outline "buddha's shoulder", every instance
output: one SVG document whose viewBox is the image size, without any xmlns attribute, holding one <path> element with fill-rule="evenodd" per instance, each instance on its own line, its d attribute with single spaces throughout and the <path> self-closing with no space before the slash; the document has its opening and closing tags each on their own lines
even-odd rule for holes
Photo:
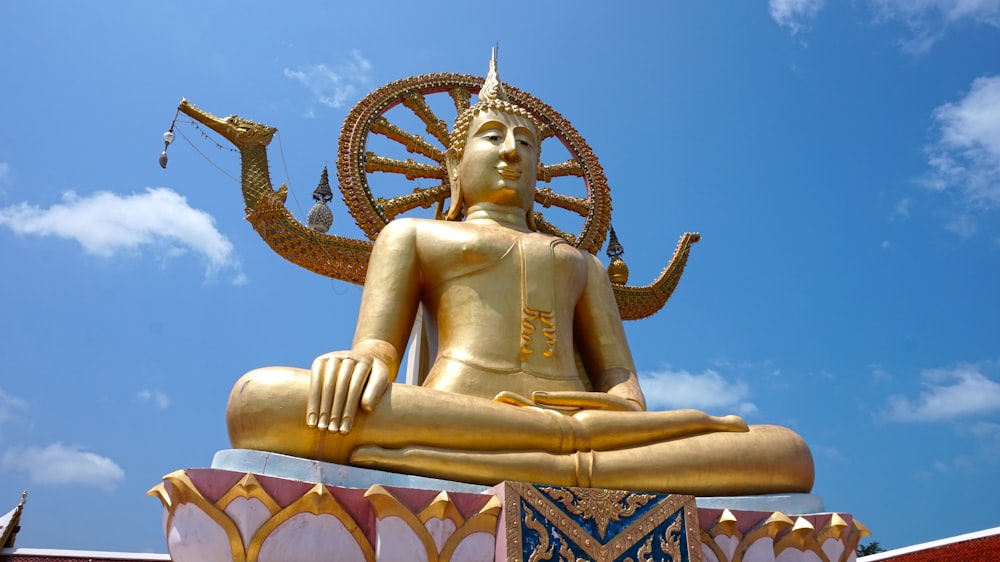
<svg viewBox="0 0 1000 562">
<path fill-rule="evenodd" d="M 385 245 L 390 243 L 394 246 L 404 248 L 413 245 L 419 248 L 435 247 L 439 249 L 444 249 L 454 243 L 466 243 L 470 240 L 476 238 L 481 234 L 469 228 L 465 223 L 432 219 L 412 218 L 400 218 L 392 221 L 385 226 L 379 234 L 376 242 Z"/>
<path fill-rule="evenodd" d="M 440 230 L 440 226 L 443 222 L 438 220 L 415 218 L 400 218 L 391 221 L 379 232 L 377 240 L 390 239 L 397 239 L 415 237 L 424 232 L 431 232 Z"/>
</svg>

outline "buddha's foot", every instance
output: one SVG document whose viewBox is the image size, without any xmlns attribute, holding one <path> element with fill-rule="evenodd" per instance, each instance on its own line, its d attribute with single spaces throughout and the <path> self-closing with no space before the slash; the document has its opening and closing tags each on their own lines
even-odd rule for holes
<svg viewBox="0 0 1000 562">
<path fill-rule="evenodd" d="M 451 450 L 422 446 L 411 446 L 398 449 L 392 449 L 371 445 L 357 447 L 351 455 L 350 462 L 354 466 L 405 473 L 485 485 L 492 485 L 505 480 L 515 480 L 556 485 L 579 485 L 575 473 L 574 455 L 548 453 L 537 451 L 513 452 L 495 452 Z"/>
<path fill-rule="evenodd" d="M 736 415 L 727 415 L 725 416 L 710 416 L 719 422 L 717 428 L 720 431 L 747 432 L 749 431 L 749 427 L 745 420 L 741 417 Z"/>
</svg>

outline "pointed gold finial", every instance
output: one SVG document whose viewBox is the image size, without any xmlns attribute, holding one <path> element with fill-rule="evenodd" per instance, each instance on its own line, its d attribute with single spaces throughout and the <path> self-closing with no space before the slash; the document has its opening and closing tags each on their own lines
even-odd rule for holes
<svg viewBox="0 0 1000 562">
<path fill-rule="evenodd" d="M 449 149 L 455 155 L 460 158 L 464 150 L 470 125 L 474 117 L 480 112 L 492 110 L 522 117 L 534 124 L 536 131 L 540 131 L 542 128 L 537 119 L 525 108 L 511 101 L 500 82 L 497 66 L 497 57 L 498 47 L 494 46 L 492 50 L 489 71 L 478 94 L 478 99 L 476 103 L 463 111 L 457 118 L 450 135 Z"/>
<path fill-rule="evenodd" d="M 817 542 L 821 544 L 829 539 L 839 540 L 844 536 L 844 532 L 849 524 L 837 513 L 832 513 L 830 520 L 826 524 L 816 535 Z"/>
<path fill-rule="evenodd" d="M 488 73 L 479 94 L 479 99 L 478 103 L 488 103 L 492 101 L 510 101 L 500 82 L 498 73 L 497 64 L 498 46 L 496 45 L 492 48 L 490 64 Z"/>
<path fill-rule="evenodd" d="M 735 535 L 737 531 L 737 525 L 738 521 L 734 514 L 729 509 L 725 509 L 718 518 L 716 523 L 709 531 L 712 536 L 722 535 L 727 537 L 731 537 Z"/>
</svg>

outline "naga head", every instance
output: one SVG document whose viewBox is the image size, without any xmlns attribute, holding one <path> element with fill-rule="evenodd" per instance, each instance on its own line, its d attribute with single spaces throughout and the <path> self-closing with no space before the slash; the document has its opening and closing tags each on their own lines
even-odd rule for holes
<svg viewBox="0 0 1000 562">
<path fill-rule="evenodd" d="M 181 99 L 180 110 L 196 119 L 200 122 L 225 138 L 239 148 L 245 148 L 253 146 L 267 146 L 278 129 L 233 115 L 222 118 L 210 114 L 196 107 L 185 99 Z"/>
</svg>

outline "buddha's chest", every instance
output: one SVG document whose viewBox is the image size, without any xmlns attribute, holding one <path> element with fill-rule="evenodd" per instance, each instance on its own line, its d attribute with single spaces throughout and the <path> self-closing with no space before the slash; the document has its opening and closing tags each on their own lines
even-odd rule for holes
<svg viewBox="0 0 1000 562">
<path fill-rule="evenodd" d="M 456 236 L 441 240 L 429 247 L 427 252 L 422 252 L 422 259 L 431 259 L 433 263 L 424 268 L 424 284 L 426 288 L 449 286 L 455 283 L 473 286 L 477 289 L 509 290 L 521 292 L 531 289 L 542 290 L 556 290 L 578 294 L 586 275 L 586 257 L 578 250 L 558 239 L 535 233 L 504 232 L 489 236 Z"/>
</svg>

